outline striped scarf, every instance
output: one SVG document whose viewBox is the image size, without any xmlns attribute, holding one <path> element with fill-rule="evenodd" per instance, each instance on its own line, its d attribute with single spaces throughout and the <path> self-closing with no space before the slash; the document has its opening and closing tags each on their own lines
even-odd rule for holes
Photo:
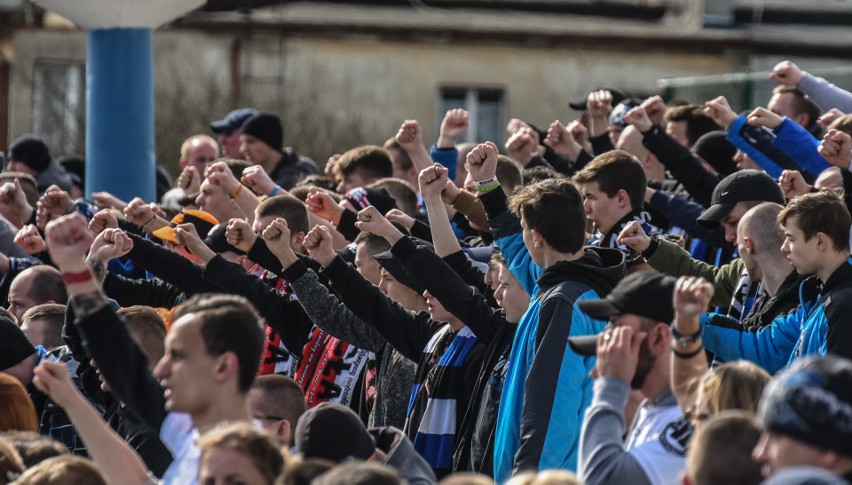
<svg viewBox="0 0 852 485">
<path fill-rule="evenodd" d="M 470 352 L 478 341 L 472 331 L 466 327 L 455 333 L 447 324 L 433 335 L 424 349 L 419 365 L 409 404 L 405 429 L 415 448 L 439 477 L 448 474 L 451 470 L 457 430 L 461 420 L 463 409 L 457 409 L 457 401 L 465 391 L 464 378 L 464 365 Z"/>
</svg>

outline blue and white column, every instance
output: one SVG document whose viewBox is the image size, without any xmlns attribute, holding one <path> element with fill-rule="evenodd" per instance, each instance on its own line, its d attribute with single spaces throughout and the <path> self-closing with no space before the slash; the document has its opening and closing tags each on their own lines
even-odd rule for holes
<svg viewBox="0 0 852 485">
<path fill-rule="evenodd" d="M 70 20 L 88 31 L 87 63 L 86 150 L 86 184 L 87 196 L 93 192 L 107 191 L 126 201 L 138 196 L 147 201 L 155 201 L 154 78 L 152 36 L 153 29 L 202 5 L 205 0 L 35 0 L 38 4 Z"/>
</svg>

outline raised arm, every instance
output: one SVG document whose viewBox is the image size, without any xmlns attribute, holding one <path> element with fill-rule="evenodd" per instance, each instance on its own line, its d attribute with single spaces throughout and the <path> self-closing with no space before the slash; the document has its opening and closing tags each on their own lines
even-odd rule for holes
<svg viewBox="0 0 852 485">
<path fill-rule="evenodd" d="M 461 246 L 456 238 L 449 221 L 449 217 L 441 197 L 442 192 L 447 185 L 451 183 L 449 177 L 449 171 L 438 163 L 421 171 L 418 181 L 427 211 L 430 216 L 430 225 L 432 233 L 432 241 L 436 252 L 439 256 L 443 257 L 461 250 Z"/>
</svg>

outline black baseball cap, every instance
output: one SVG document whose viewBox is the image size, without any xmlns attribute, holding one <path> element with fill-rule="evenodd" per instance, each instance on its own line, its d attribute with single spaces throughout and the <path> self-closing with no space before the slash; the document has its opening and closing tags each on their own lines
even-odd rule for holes
<svg viewBox="0 0 852 485">
<path fill-rule="evenodd" d="M 210 127 L 213 132 L 217 134 L 230 133 L 241 128 L 245 121 L 258 113 L 258 111 L 252 108 L 238 108 L 228 113 L 224 119 L 211 122 Z"/>
<path fill-rule="evenodd" d="M 619 282 L 609 295 L 603 299 L 578 301 L 577 305 L 583 312 L 596 319 L 607 320 L 612 316 L 624 314 L 632 314 L 659 322 L 670 322 L 674 319 L 673 296 L 676 278 L 651 271 L 639 271 L 628 276 Z M 569 337 L 569 344 L 574 351 L 582 355 L 596 355 L 597 335 Z"/>
<path fill-rule="evenodd" d="M 706 229 L 713 229 L 719 226 L 719 221 L 729 214 L 737 203 L 748 201 L 777 203 L 783 206 L 785 202 L 783 191 L 775 180 L 763 171 L 751 169 L 737 171 L 726 177 L 718 183 L 713 192 L 711 200 L 711 206 L 698 217 L 697 221 L 700 226 Z"/>
<path fill-rule="evenodd" d="M 592 92 L 603 90 L 610 91 L 612 98 L 611 106 L 615 107 L 628 97 L 623 91 L 615 88 L 595 88 Z M 588 94 L 582 98 L 578 98 L 569 102 L 568 106 L 577 111 L 585 111 L 587 108 Z"/>
</svg>

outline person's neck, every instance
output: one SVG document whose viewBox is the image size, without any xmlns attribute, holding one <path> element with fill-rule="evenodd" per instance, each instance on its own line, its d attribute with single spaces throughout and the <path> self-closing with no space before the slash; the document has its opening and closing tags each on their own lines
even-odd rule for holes
<svg viewBox="0 0 852 485">
<path fill-rule="evenodd" d="M 825 284 L 834 272 L 844 264 L 846 263 L 849 258 L 849 253 L 831 252 L 825 256 L 824 264 L 817 270 L 817 274 L 821 282 Z"/>
<path fill-rule="evenodd" d="M 241 393 L 231 393 L 224 392 L 212 399 L 211 405 L 201 412 L 192 414 L 192 418 L 193 424 L 202 434 L 216 425 L 221 422 L 240 421 L 250 421 L 251 419 L 246 395 Z"/>
<path fill-rule="evenodd" d="M 671 387 L 671 360 L 668 355 L 659 355 L 655 363 L 654 368 L 648 375 L 641 389 L 642 393 L 650 402 L 654 402 Z"/>
<path fill-rule="evenodd" d="M 603 235 L 607 235 L 614 231 L 619 230 L 617 227 L 621 221 L 632 214 L 633 210 L 627 206 L 617 218 L 612 221 L 605 230 L 599 228 L 600 233 Z"/>
<path fill-rule="evenodd" d="M 762 275 L 761 282 L 764 289 L 770 297 L 774 297 L 783 283 L 791 272 L 788 261 L 784 258 L 759 263 L 761 268 Z"/>
<path fill-rule="evenodd" d="M 561 261 L 575 261 L 581 258 L 584 254 L 584 249 L 581 249 L 573 253 L 567 253 L 559 252 L 547 246 L 546 245 L 543 255 L 544 268 L 547 268 Z"/>
<path fill-rule="evenodd" d="M 457 332 L 464 328 L 465 324 L 460 320 L 459 319 L 454 317 L 448 320 L 448 323 L 453 332 Z"/>
</svg>

